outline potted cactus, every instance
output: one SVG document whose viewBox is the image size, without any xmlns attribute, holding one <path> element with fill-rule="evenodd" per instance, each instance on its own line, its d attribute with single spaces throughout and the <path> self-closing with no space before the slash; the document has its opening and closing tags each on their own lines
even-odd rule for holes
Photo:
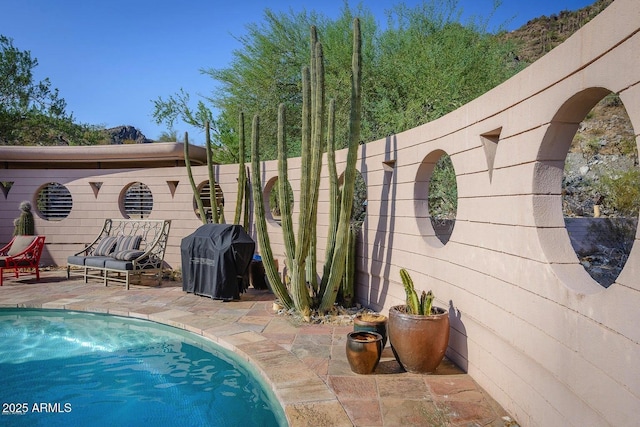
<svg viewBox="0 0 640 427">
<path fill-rule="evenodd" d="M 21 212 L 19 217 L 14 220 L 14 236 L 25 235 L 34 235 L 35 233 L 34 219 L 32 211 L 32 204 L 28 201 L 24 201 L 20 203 L 19 208 Z"/>
<path fill-rule="evenodd" d="M 430 373 L 434 372 L 444 357 L 449 342 L 449 322 L 448 311 L 443 308 L 433 306 L 433 292 L 422 292 L 420 298 L 415 290 L 413 282 L 409 274 L 405 269 L 401 269 L 400 273 L 406 293 L 406 304 L 393 306 L 389 311 L 389 341 L 395 358 L 404 370 L 414 373 Z"/>
</svg>

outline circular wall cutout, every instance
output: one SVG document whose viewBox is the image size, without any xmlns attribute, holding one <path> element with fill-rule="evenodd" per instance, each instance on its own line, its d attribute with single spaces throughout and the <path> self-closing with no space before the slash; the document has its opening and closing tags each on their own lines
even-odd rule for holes
<svg viewBox="0 0 640 427">
<path fill-rule="evenodd" d="M 274 225 L 281 226 L 281 215 L 279 191 L 278 177 L 273 177 L 267 181 L 264 192 L 265 208 L 265 212 L 267 221 Z M 286 188 L 288 189 L 291 210 L 293 210 L 294 202 L 293 191 L 289 182 L 287 182 Z"/>
<path fill-rule="evenodd" d="M 594 293 L 613 284 L 625 265 L 637 235 L 638 212 L 640 200 L 640 171 L 638 167 L 638 152 L 635 134 L 619 97 L 604 88 L 596 87 L 579 92 L 563 104 L 557 112 L 542 141 L 534 178 L 534 193 L 540 195 L 538 202 L 534 204 L 534 215 L 538 218 L 552 218 L 550 223 L 538 228 L 541 244 L 551 266 L 566 286 L 580 292 Z"/>
<path fill-rule="evenodd" d="M 565 224 L 573 248 L 581 264 L 591 277 L 602 286 L 607 287 L 614 283 L 628 259 L 635 237 L 640 207 L 640 171 L 634 130 L 624 106 L 618 95 L 610 93 L 594 106 L 581 122 L 571 144 L 566 157 L 562 185 L 562 207 Z"/>
<path fill-rule="evenodd" d="M 351 214 L 351 224 L 356 230 L 360 230 L 366 217 L 368 204 L 367 185 L 360 171 L 356 170 L 352 207 Z M 344 173 L 338 178 L 338 185 L 341 193 L 344 180 Z M 339 205 L 342 200 L 338 200 Z"/>
<path fill-rule="evenodd" d="M 198 187 L 198 192 L 204 208 L 208 223 L 212 223 L 212 208 L 210 188 L 210 184 L 208 180 L 201 183 Z M 217 204 L 218 214 L 219 215 L 223 213 L 224 205 L 225 204 L 224 195 L 222 189 L 216 181 L 215 186 L 215 196 Z M 200 215 L 195 196 L 193 197 L 193 208 L 196 216 L 200 220 Z"/>
<path fill-rule="evenodd" d="M 60 221 L 68 217 L 71 211 L 73 204 L 71 193 L 65 186 L 59 183 L 48 183 L 41 187 L 37 194 L 36 207 L 36 211 L 40 217 L 48 221 Z"/>
<path fill-rule="evenodd" d="M 454 228 L 457 211 L 457 184 L 455 170 L 450 157 L 445 151 L 436 150 L 425 157 L 418 169 L 414 186 L 414 202 L 416 219 L 422 235 L 428 243 L 436 247 L 440 247 L 448 242 Z"/>
<path fill-rule="evenodd" d="M 153 196 L 150 189 L 146 184 L 139 182 L 134 182 L 125 188 L 121 194 L 121 198 L 120 202 L 121 206 L 121 210 L 125 218 L 138 219 L 143 219 L 149 216 L 153 208 Z"/>
</svg>

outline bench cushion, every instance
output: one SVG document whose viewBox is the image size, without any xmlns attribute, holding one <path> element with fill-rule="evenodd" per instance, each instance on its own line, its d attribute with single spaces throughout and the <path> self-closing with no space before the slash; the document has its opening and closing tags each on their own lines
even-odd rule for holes
<svg viewBox="0 0 640 427">
<path fill-rule="evenodd" d="M 73 256 L 68 256 L 67 263 L 73 265 L 84 265 L 85 261 L 85 259 L 88 257 L 84 256 L 75 255 Z"/>
<path fill-rule="evenodd" d="M 19 235 L 21 236 L 16 236 L 10 248 L 7 253 L 8 256 L 14 256 L 22 252 L 28 248 L 37 236 L 25 236 Z"/>
<path fill-rule="evenodd" d="M 105 267 L 105 263 L 109 261 L 109 260 L 113 260 L 113 258 L 108 256 L 89 256 L 85 258 L 84 266 L 88 267 L 103 268 Z"/>
<path fill-rule="evenodd" d="M 98 244 L 93 251 L 93 255 L 98 256 L 105 256 L 109 255 L 113 251 L 115 246 L 117 242 L 117 237 L 113 236 L 107 236 L 102 238 Z"/>
<path fill-rule="evenodd" d="M 122 270 L 120 271 L 129 270 L 133 270 L 133 265 L 132 261 L 118 260 L 111 258 L 109 258 L 104 264 L 104 268 L 114 270 Z"/>
</svg>

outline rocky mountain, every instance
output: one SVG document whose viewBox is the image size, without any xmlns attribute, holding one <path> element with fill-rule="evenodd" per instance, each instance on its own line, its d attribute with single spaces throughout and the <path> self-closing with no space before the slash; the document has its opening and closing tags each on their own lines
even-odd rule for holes
<svg viewBox="0 0 640 427">
<path fill-rule="evenodd" d="M 154 140 L 149 139 L 136 128 L 132 126 L 123 125 L 125 126 L 121 126 L 105 129 L 104 131 L 110 139 L 110 144 L 119 144 L 150 143 Z"/>
<path fill-rule="evenodd" d="M 501 35 L 504 39 L 514 41 L 517 45 L 517 59 L 528 64 L 532 63 L 563 42 L 613 2 L 613 0 L 597 0 L 591 5 L 575 11 L 561 11 L 558 15 L 554 14 L 548 17 L 542 16 L 531 20 L 518 29 Z"/>
</svg>

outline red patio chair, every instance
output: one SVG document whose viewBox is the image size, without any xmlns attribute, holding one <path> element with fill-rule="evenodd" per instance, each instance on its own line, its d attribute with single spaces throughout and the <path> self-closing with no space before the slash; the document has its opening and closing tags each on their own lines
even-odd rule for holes
<svg viewBox="0 0 640 427">
<path fill-rule="evenodd" d="M 44 246 L 45 236 L 14 236 L 10 242 L 4 247 L 0 249 L 0 286 L 3 286 L 4 270 L 13 270 L 15 278 L 19 278 L 19 271 L 34 273 L 37 281 L 39 278 L 39 265 L 40 259 Z"/>
</svg>

